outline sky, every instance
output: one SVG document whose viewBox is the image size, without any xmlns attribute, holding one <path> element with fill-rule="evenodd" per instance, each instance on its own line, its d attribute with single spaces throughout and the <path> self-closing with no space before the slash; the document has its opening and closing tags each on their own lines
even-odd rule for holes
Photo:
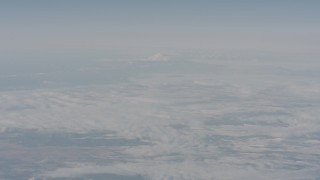
<svg viewBox="0 0 320 180">
<path fill-rule="evenodd" d="M 99 53 L 114 50 L 124 51 L 130 49 L 136 50 L 169 48 L 180 49 L 234 49 L 264 51 L 287 51 L 315 52 L 319 46 L 320 30 L 319 20 L 320 14 L 318 10 L 320 5 L 319 1 L 311 0 L 301 1 L 295 0 L 267 1 L 257 0 L 231 1 L 220 1 L 212 0 L 192 1 L 188 0 L 184 1 L 173 0 L 155 1 L 138 0 L 134 1 L 125 0 L 117 1 L 113 0 L 103 1 L 99 0 L 87 1 L 82 0 L 54 1 L 45 0 L 15 1 L 4 0 L 0 2 L 0 21 L 1 25 L 0 34 L 1 41 L 0 46 L 2 52 L 11 53 L 23 52 L 34 53 L 74 51 Z"/>
</svg>

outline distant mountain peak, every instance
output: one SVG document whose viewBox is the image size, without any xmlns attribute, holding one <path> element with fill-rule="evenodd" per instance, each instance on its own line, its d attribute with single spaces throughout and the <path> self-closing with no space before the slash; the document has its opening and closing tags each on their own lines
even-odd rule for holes
<svg viewBox="0 0 320 180">
<path fill-rule="evenodd" d="M 146 58 L 145 59 L 145 60 L 150 61 L 167 61 L 169 59 L 168 56 L 162 53 L 159 52 L 155 54 Z"/>
</svg>

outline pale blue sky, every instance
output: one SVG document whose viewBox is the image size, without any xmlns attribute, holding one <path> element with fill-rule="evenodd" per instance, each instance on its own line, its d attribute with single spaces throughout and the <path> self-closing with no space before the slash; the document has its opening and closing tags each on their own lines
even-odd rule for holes
<svg viewBox="0 0 320 180">
<path fill-rule="evenodd" d="M 247 0 L 241 1 L 211 1 L 207 0 L 197 1 L 176 1 L 155 1 L 149 0 L 123 1 L 71 0 L 67 1 L 61 0 L 54 1 L 44 0 L 38 0 L 20 1 L 8 0 L 0 2 L 0 21 L 1 25 L 0 34 L 0 47 L 2 52 L 15 52 L 26 51 L 36 53 L 40 51 L 44 52 L 59 51 L 80 51 L 100 52 L 114 49 L 118 50 L 132 48 L 142 49 L 147 48 L 176 48 L 233 49 L 274 50 L 295 51 L 299 50 L 309 52 L 315 51 L 320 44 L 320 28 L 319 24 L 320 14 L 320 1 L 275 0 L 265 1 L 260 0 L 252 1 Z"/>
</svg>

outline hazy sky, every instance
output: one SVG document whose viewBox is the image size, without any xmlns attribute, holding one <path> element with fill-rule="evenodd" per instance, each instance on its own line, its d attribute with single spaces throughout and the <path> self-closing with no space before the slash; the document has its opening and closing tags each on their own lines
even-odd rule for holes
<svg viewBox="0 0 320 180">
<path fill-rule="evenodd" d="M 219 1 L 211 0 L 192 1 L 188 0 L 164 0 L 160 1 L 146 0 L 99 0 L 92 0 L 88 1 L 80 0 L 58 0 L 54 1 L 44 0 L 30 0 L 26 1 L 4 0 L 0 2 L 0 48 L 6 52 L 20 52 L 24 51 L 36 53 L 40 51 L 67 51 L 78 50 L 99 52 L 111 49 L 138 48 L 195 48 L 218 49 L 222 48 L 233 49 L 277 50 L 292 51 L 300 50 L 306 52 L 316 51 L 320 44 L 320 10 L 320 1 L 276 0 L 270 0 L 266 1 L 260 0 L 251 1 L 247 0 L 223 0 Z"/>
</svg>

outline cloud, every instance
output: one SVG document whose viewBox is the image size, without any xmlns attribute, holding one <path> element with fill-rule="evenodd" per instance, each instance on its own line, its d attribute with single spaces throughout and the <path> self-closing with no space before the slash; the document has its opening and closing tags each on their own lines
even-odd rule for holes
<svg viewBox="0 0 320 180">
<path fill-rule="evenodd" d="M 59 177 L 67 177 L 106 173 L 115 173 L 114 175 L 126 175 L 131 177 L 140 174 L 151 179 L 295 179 L 314 179 L 319 169 L 319 118 L 320 87 L 309 82 L 306 76 L 292 77 L 287 75 L 279 76 L 270 72 L 267 76 L 256 73 L 264 67 L 251 66 L 239 60 L 237 63 L 220 61 L 230 67 L 229 71 L 223 68 L 219 71 L 196 71 L 193 75 L 177 71 L 173 75 L 166 73 L 161 74 L 150 71 L 122 83 L 97 86 L 74 87 L 68 88 L 0 92 L 0 148 L 6 148 L 6 151 L 0 151 L 0 158 L 5 157 L 13 162 L 25 161 L 25 165 L 17 163 L 7 168 L 20 170 L 27 166 L 26 162 L 36 164 L 42 168 L 33 167 L 32 176 Z M 22 142 L 32 135 L 33 141 L 37 142 L 37 147 L 21 148 L 17 142 Z M 158 53 L 146 59 L 150 61 L 163 61 L 168 56 Z M 47 146 L 48 139 L 54 139 L 61 144 Z M 59 162 L 55 168 L 44 163 Z M 115 138 L 120 146 L 111 146 L 109 142 L 114 142 Z M 15 133 L 14 129 L 31 129 L 31 131 L 19 131 Z M 240 64 L 246 68 L 233 71 Z M 20 152 L 19 159 L 16 154 L 9 156 L 11 152 Z M 257 71 L 244 71 L 255 67 Z M 147 143 L 133 144 L 140 140 Z M 67 136 L 56 136 L 57 132 Z M 42 131 L 34 134 L 33 129 Z M 176 67 L 184 65 L 182 61 Z M 29 156 L 32 152 L 37 155 Z M 69 145 L 63 145 L 67 141 Z"/>
</svg>

